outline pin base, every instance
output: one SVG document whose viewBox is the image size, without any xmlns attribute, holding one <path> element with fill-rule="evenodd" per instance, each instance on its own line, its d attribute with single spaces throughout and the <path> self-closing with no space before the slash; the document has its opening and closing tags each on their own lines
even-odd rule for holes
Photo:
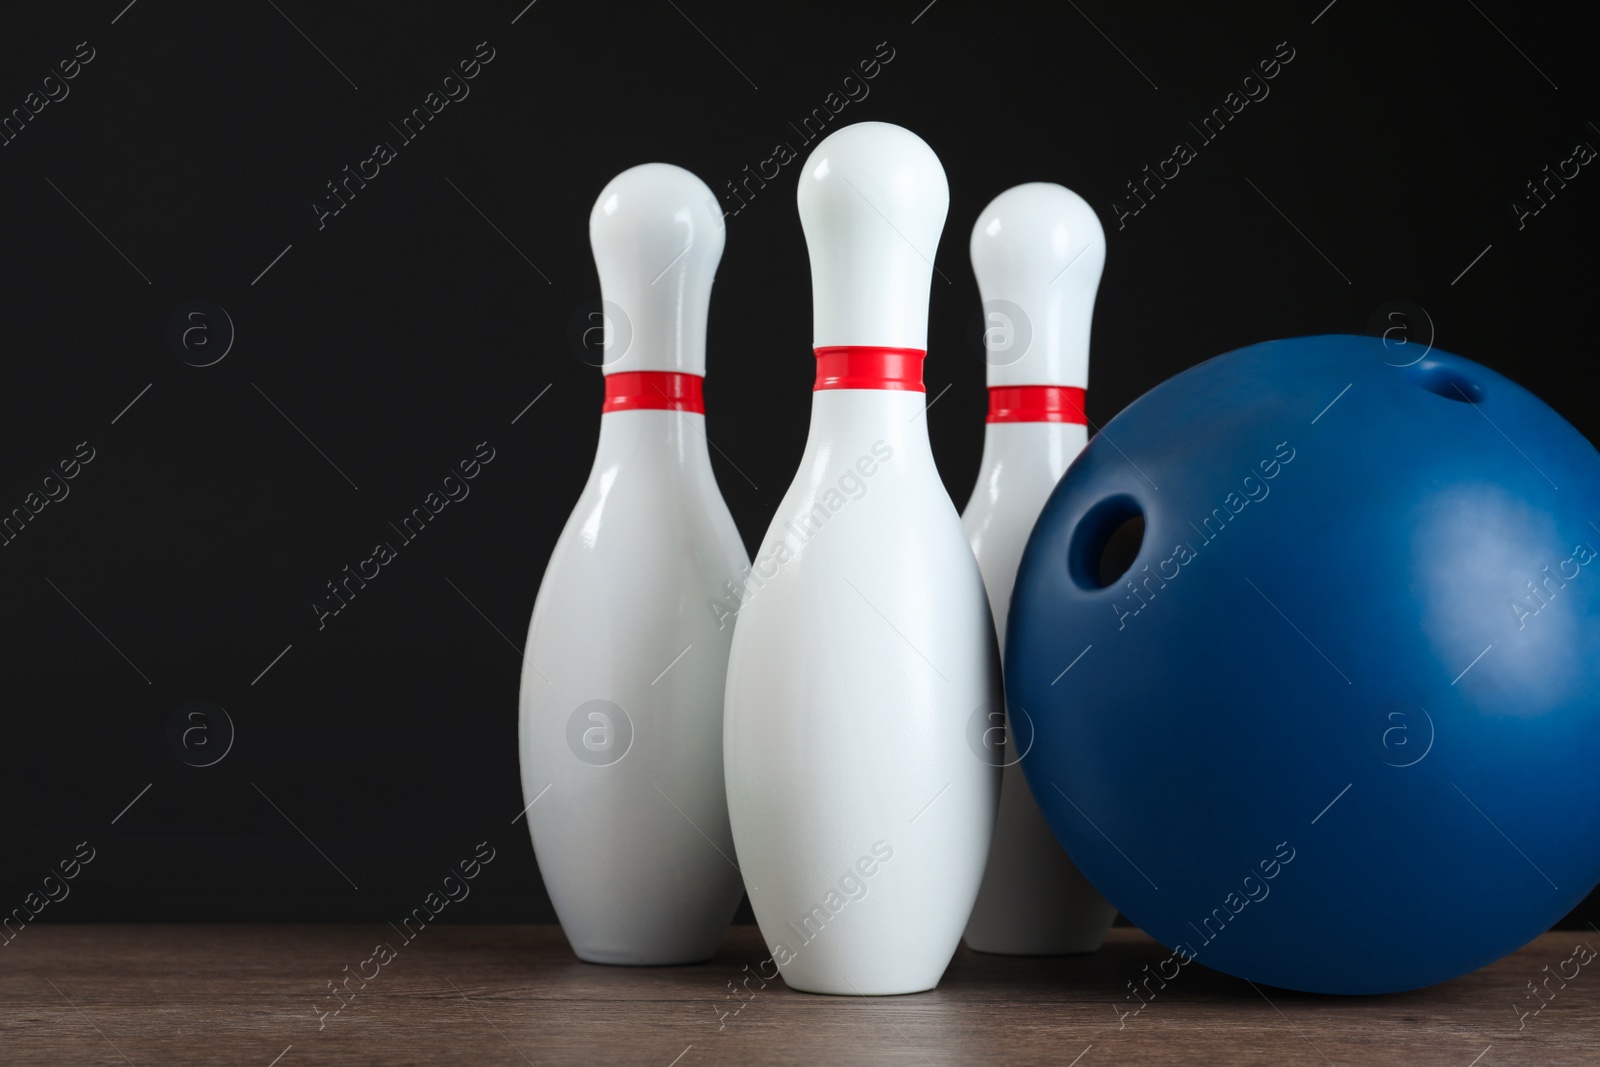
<svg viewBox="0 0 1600 1067">
<path fill-rule="evenodd" d="M 715 956 L 716 948 L 708 952 L 643 953 L 631 950 L 616 950 L 580 948 L 573 946 L 574 954 L 583 962 L 600 965 L 642 967 L 688 966 L 708 962 Z"/>
</svg>

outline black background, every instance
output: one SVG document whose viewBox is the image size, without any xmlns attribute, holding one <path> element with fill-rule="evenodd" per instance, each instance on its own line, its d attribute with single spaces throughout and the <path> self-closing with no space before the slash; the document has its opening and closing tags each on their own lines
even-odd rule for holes
<svg viewBox="0 0 1600 1067">
<path fill-rule="evenodd" d="M 1277 336 L 1366 331 L 1379 309 L 1407 300 L 1406 335 L 1481 361 L 1525 384 L 1595 440 L 1600 411 L 1590 397 L 1592 267 L 1600 183 L 1586 168 L 1520 230 L 1511 200 L 1582 140 L 1597 144 L 1591 24 L 1503 0 L 1398 7 L 1369 0 L 1206 5 L 836 3 L 771 6 L 679 0 L 608 6 L 560 1 L 362 5 L 99 0 L 0 13 L 0 108 L 8 113 L 84 40 L 95 59 L 0 152 L 5 353 L 0 415 L 0 508 L 9 514 L 84 440 L 96 458 L 1 551 L 0 910 L 9 910 L 84 839 L 98 856 L 46 919 L 381 919 L 409 910 L 484 839 L 498 858 L 448 919 L 551 920 L 527 835 L 516 763 L 518 652 L 549 551 L 584 482 L 598 430 L 602 377 L 568 346 L 569 323 L 598 292 L 585 223 L 596 193 L 620 169 L 657 159 L 688 167 L 720 193 L 785 141 L 807 153 L 793 127 L 877 51 L 894 55 L 829 127 L 872 118 L 906 124 L 933 145 L 950 175 L 950 220 L 936 259 L 927 378 L 933 450 L 958 506 L 972 490 L 984 427 L 984 364 L 967 340 L 979 300 L 965 253 L 970 225 L 989 198 L 1019 181 L 1054 180 L 1081 192 L 1101 215 L 1110 247 L 1094 327 L 1089 417 L 1100 424 L 1161 379 L 1222 351 Z M 809 275 L 794 200 L 796 162 L 730 216 L 711 313 L 707 398 L 715 474 L 752 549 L 795 470 L 805 437 L 811 383 Z M 496 458 L 402 555 L 320 631 L 311 603 L 484 440 Z M 1286 41 L 1295 58 L 1143 211 L 1119 228 L 1113 205 L 1253 69 Z M 219 704 L 238 729 L 228 756 L 209 768 L 186 765 L 167 728 L 185 700 Z M 174 312 L 193 299 L 224 309 L 237 334 L 226 359 L 205 368 L 167 336 Z M 485 40 L 495 57 L 411 144 L 389 129 Z M 381 139 L 399 156 L 320 229 L 313 205 Z"/>
</svg>

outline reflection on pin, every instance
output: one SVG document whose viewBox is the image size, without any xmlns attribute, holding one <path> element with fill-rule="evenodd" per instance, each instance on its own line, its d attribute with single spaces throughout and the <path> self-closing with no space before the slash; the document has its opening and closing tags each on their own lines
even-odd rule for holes
<svg viewBox="0 0 1600 1067">
<path fill-rule="evenodd" d="M 1075 193 L 1059 185 L 1032 182 L 1001 193 L 982 211 L 971 232 L 970 254 L 988 324 L 983 341 L 991 403 L 979 478 L 963 516 L 1002 639 L 1017 569 L 1030 532 L 1050 492 L 1087 440 L 1084 401 L 1087 382 L 1091 317 L 1106 254 L 1104 233 L 1094 211 Z M 1006 723 L 1000 808 L 984 880 L 965 934 L 968 945 L 978 951 L 1029 955 L 1091 952 L 1100 948 L 1116 912 L 1078 871 L 1056 840 L 1034 800 L 1020 764 L 1032 742 L 1032 728 L 1021 709 L 1011 707 Z"/>
<path fill-rule="evenodd" d="M 587 484 L 552 553 L 536 603 L 525 649 L 521 692 L 520 757 L 527 816 L 540 870 L 564 930 L 578 955 L 591 963 L 682 964 L 713 956 L 742 891 L 728 824 L 721 758 L 722 702 L 731 627 L 723 628 L 703 604 L 747 567 L 747 556 L 710 469 L 701 390 L 710 289 L 726 236 L 703 182 L 685 170 L 662 163 L 625 170 L 601 192 L 589 223 L 607 329 L 596 330 L 606 385 L 598 450 Z"/>
<path fill-rule="evenodd" d="M 817 374 L 810 434 L 799 470 L 767 532 L 760 561 L 787 556 L 739 606 L 728 673 L 725 749 L 729 810 L 753 910 L 787 985 L 802 991 L 847 995 L 906 994 L 935 986 L 953 954 L 976 893 L 995 813 L 999 769 L 974 757 L 967 740 L 974 707 L 1000 704 L 997 648 L 980 574 L 929 449 L 922 372 L 933 256 L 949 205 L 946 179 L 932 149 L 909 131 L 879 122 L 843 128 L 820 142 L 801 170 L 798 201 L 812 267 Z M 797 915 L 821 926 L 815 893 L 856 862 L 863 842 L 892 841 L 894 862 L 877 869 L 870 895 L 834 907 L 824 898 L 826 930 L 795 946 Z"/>
</svg>

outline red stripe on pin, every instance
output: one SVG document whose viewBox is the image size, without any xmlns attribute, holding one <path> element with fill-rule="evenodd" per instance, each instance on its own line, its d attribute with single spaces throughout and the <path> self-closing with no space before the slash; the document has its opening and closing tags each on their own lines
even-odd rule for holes
<svg viewBox="0 0 1600 1067">
<path fill-rule="evenodd" d="M 875 389 L 925 392 L 922 376 L 922 367 L 926 352 L 918 349 L 849 345 L 816 347 L 817 373 L 814 390 L 837 389 Z"/>
<path fill-rule="evenodd" d="M 1085 389 L 1078 387 L 1047 385 L 1029 385 L 1025 386 L 994 386 L 989 389 L 990 402 L 987 422 L 992 423 L 1021 422 L 1055 422 L 1087 425 L 1085 410 Z"/>
<path fill-rule="evenodd" d="M 615 372 L 606 376 L 606 389 L 603 413 L 619 411 L 652 409 L 704 413 L 703 390 L 703 377 L 698 375 L 659 371 Z"/>
</svg>

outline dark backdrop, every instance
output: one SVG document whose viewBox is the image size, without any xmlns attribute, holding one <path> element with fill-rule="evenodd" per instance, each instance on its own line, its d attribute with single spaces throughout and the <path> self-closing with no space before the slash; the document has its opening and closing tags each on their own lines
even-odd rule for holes
<svg viewBox="0 0 1600 1067">
<path fill-rule="evenodd" d="M 13 116 L 0 151 L 5 354 L 0 402 L 0 509 L 26 508 L 0 548 L 4 766 L 0 766 L 0 911 L 8 911 L 86 840 L 95 857 L 46 919 L 380 919 L 408 911 L 482 840 L 497 857 L 450 919 L 552 919 L 520 812 L 515 736 L 520 645 L 547 555 L 584 481 L 597 433 L 602 376 L 570 344 L 573 322 L 598 295 L 585 224 L 595 194 L 616 171 L 653 159 L 687 166 L 721 194 L 787 143 L 806 153 L 796 125 L 876 57 L 876 74 L 830 124 L 888 119 L 920 132 L 945 161 L 953 197 L 933 291 L 929 365 L 933 450 L 958 505 L 971 492 L 984 425 L 984 365 L 968 341 L 978 302 L 965 251 L 972 220 L 991 196 L 1023 180 L 1066 183 L 1100 212 L 1110 245 L 1095 325 L 1089 417 L 1101 424 L 1151 385 L 1207 357 L 1260 339 L 1387 326 L 1482 361 L 1524 383 L 1595 440 L 1600 410 L 1585 388 L 1594 357 L 1588 322 L 1600 181 L 1583 166 L 1535 215 L 1523 185 L 1599 140 L 1590 25 L 1505 0 L 1400 6 L 1357 0 L 1211 5 L 835 3 L 771 6 L 675 0 L 609 6 L 560 0 L 350 5 L 287 0 L 97 0 L 0 12 L 0 109 Z M 808 263 L 793 203 L 798 162 L 736 201 L 712 307 L 707 394 L 716 474 L 746 541 L 754 548 L 802 453 L 812 378 Z M 319 628 L 324 589 L 486 440 L 495 458 L 396 560 Z M 1197 152 L 1141 209 L 1124 184 L 1161 165 L 1181 139 Z M 381 141 L 396 155 L 340 206 L 326 188 Z M 392 127 L 433 91 L 457 94 L 410 142 Z M 1245 89 L 1255 95 L 1209 144 L 1190 126 Z M 1265 90 L 1244 76 L 1285 54 Z M 465 88 L 441 79 L 478 54 Z"/>
</svg>

